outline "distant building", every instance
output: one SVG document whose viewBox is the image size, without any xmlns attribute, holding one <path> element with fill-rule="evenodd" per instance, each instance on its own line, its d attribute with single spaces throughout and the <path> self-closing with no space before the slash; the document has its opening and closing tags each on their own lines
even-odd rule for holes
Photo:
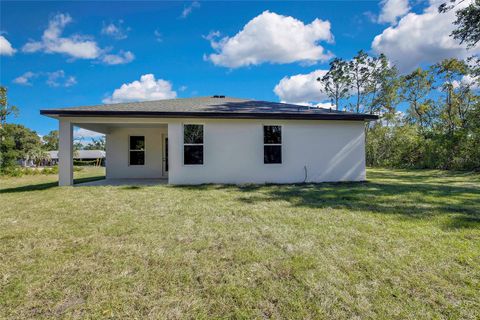
<svg viewBox="0 0 480 320">
<path fill-rule="evenodd" d="M 74 162 L 77 161 L 88 161 L 92 163 L 92 165 L 100 166 L 100 165 L 104 166 L 105 162 L 106 152 L 103 150 L 78 150 L 74 152 L 73 157 Z M 52 151 L 46 151 L 50 159 L 50 165 L 54 165 L 58 164 L 58 150 Z"/>
</svg>

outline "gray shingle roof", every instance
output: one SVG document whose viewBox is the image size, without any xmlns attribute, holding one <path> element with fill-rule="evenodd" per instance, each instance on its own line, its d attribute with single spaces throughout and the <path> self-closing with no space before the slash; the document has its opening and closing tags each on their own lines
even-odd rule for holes
<svg viewBox="0 0 480 320">
<path fill-rule="evenodd" d="M 355 113 L 319 108 L 311 108 L 304 106 L 292 104 L 244 99 L 229 97 L 218 98 L 214 97 L 199 97 L 197 98 L 187 98 L 125 103 L 73 107 L 69 108 L 47 109 L 41 110 L 40 113 L 44 115 L 65 116 L 109 116 L 140 117 L 144 116 L 173 117 L 177 118 L 186 117 L 221 118 L 258 118 L 281 119 L 315 119 L 348 120 L 373 120 L 379 118 L 374 115 Z"/>
</svg>

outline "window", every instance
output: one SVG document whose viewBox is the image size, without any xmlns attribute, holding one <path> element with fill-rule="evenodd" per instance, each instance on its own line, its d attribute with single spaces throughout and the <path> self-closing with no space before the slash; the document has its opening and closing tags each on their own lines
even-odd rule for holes
<svg viewBox="0 0 480 320">
<path fill-rule="evenodd" d="M 263 126 L 264 136 L 264 164 L 277 164 L 282 163 L 282 144 L 281 146 L 282 141 L 281 126 L 269 126 Z"/>
<path fill-rule="evenodd" d="M 185 124 L 184 127 L 184 165 L 202 165 L 204 161 L 204 131 L 203 125 L 193 124 Z"/>
<path fill-rule="evenodd" d="M 145 163 L 145 137 L 143 136 L 130 136 L 129 139 L 129 165 L 144 165 Z"/>
</svg>

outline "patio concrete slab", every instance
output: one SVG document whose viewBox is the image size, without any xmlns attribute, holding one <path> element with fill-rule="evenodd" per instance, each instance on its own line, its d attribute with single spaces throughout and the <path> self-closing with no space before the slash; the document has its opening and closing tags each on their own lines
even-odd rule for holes
<svg viewBox="0 0 480 320">
<path fill-rule="evenodd" d="M 82 186 L 80 187 L 89 186 L 153 186 L 157 185 L 168 184 L 168 179 L 104 179 L 100 180 L 92 181 L 83 183 L 75 184 L 75 186 Z"/>
</svg>

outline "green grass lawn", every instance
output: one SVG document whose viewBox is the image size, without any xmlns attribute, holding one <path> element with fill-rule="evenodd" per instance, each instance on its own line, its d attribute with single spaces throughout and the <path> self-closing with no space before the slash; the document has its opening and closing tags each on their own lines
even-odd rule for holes
<svg viewBox="0 0 480 320">
<path fill-rule="evenodd" d="M 480 174 L 376 169 L 369 169 L 368 182 L 307 185 L 230 186 L 211 185 L 191 187 L 158 186 L 146 187 L 56 187 L 56 176 L 26 176 L 19 178 L 0 178 L 0 318 L 326 318 L 430 319 L 435 318 L 479 319 L 480 315 Z M 76 174 L 85 180 L 104 173 L 88 169 Z"/>
</svg>

